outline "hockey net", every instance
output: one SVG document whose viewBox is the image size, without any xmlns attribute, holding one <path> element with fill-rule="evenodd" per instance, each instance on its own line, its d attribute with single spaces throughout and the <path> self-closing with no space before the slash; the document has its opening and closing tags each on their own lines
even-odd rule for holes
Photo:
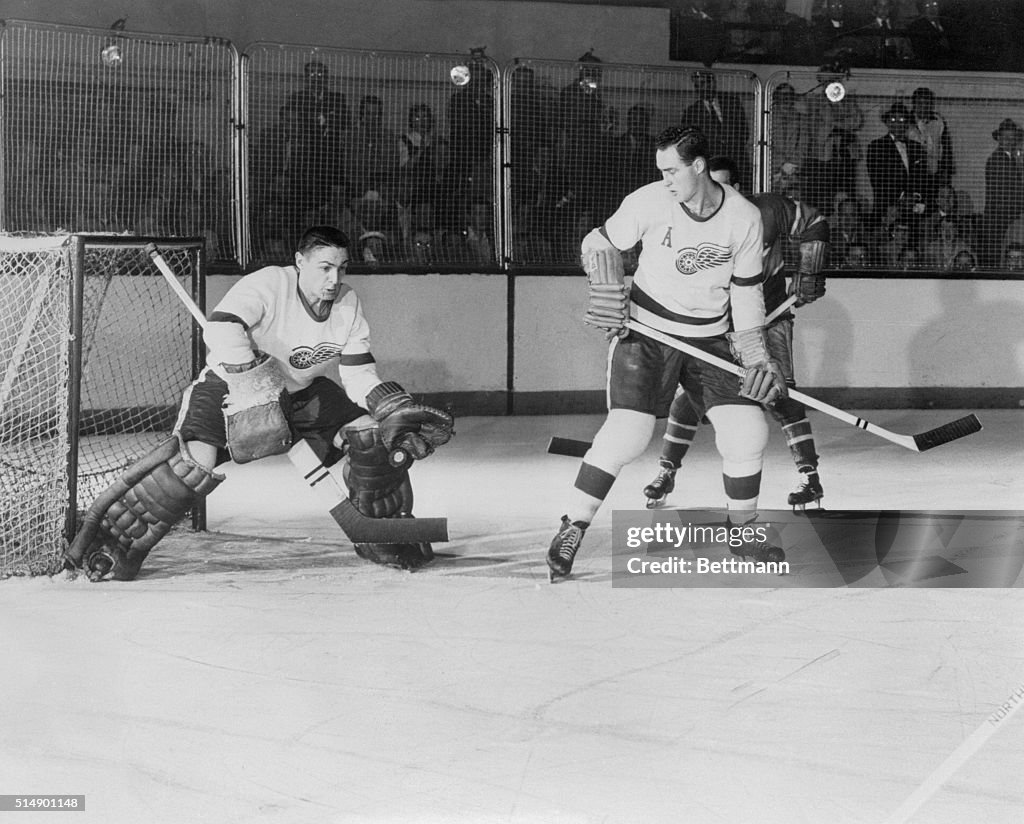
<svg viewBox="0 0 1024 824">
<path fill-rule="evenodd" d="M 0 576 L 47 574 L 60 569 L 62 553 L 79 514 L 133 462 L 171 434 L 182 392 L 194 374 L 195 350 L 191 319 L 143 251 L 147 239 L 106 236 L 78 236 L 70 238 L 20 239 L 0 236 L 0 451 Z M 197 295 L 202 257 L 201 241 L 155 240 L 188 292 Z M 81 297 L 81 315 L 75 311 L 75 296 Z"/>
</svg>

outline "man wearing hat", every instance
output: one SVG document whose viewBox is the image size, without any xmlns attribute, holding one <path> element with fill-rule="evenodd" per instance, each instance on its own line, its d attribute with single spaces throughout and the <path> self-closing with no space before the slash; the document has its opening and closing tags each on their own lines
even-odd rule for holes
<svg viewBox="0 0 1024 824">
<path fill-rule="evenodd" d="M 914 205 L 920 202 L 927 183 L 927 157 L 924 149 L 919 143 L 907 139 L 908 128 L 913 116 L 903 103 L 895 102 L 880 116 L 887 129 L 887 134 L 870 142 L 867 148 L 866 163 L 873 194 L 873 221 L 875 227 L 879 227 L 895 216 L 891 212 L 897 205 L 906 219 L 915 216 Z"/>
<path fill-rule="evenodd" d="M 1009 224 L 1024 210 L 1024 168 L 1022 164 L 1021 153 L 1024 130 L 1012 119 L 1006 117 L 992 133 L 992 137 L 998 144 L 986 162 L 985 174 L 984 238 L 982 260 L 983 266 L 997 266 L 1000 260 L 1003 237 Z"/>
</svg>

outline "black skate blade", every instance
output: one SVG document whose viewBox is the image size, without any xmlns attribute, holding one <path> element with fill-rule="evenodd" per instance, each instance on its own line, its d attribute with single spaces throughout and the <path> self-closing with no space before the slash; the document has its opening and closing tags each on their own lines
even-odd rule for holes
<svg viewBox="0 0 1024 824">
<path fill-rule="evenodd" d="M 924 451 L 981 431 L 983 427 L 976 415 L 972 414 L 946 424 L 924 433 L 913 436 L 914 443 L 918 451 Z"/>
<path fill-rule="evenodd" d="M 374 543 L 383 544 L 448 542 L 447 518 L 371 518 L 360 513 L 348 499 L 344 499 L 329 511 L 332 516 L 352 543 Z"/>
<path fill-rule="evenodd" d="M 591 442 L 567 438 L 557 437 L 550 438 L 547 453 L 578 458 L 583 458 L 591 446 Z"/>
</svg>

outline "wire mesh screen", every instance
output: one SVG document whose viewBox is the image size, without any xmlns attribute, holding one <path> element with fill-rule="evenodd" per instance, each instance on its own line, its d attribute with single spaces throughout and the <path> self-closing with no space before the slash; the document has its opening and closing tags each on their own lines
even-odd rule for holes
<svg viewBox="0 0 1024 824">
<path fill-rule="evenodd" d="M 0 236 L 0 577 L 55 572 L 63 546 L 64 521 L 69 495 L 67 478 L 70 314 L 72 271 L 69 238 L 15 238 Z"/>
<path fill-rule="evenodd" d="M 85 265 L 83 275 L 82 364 L 78 459 L 78 508 L 83 511 L 123 470 L 171 434 L 183 391 L 193 378 L 192 318 L 153 265 L 141 242 L 132 246 L 89 237 L 85 241 Z M 157 245 L 187 292 L 194 294 L 200 263 L 200 249 L 196 246 L 175 246 L 164 242 Z"/>
<path fill-rule="evenodd" d="M 577 262 L 581 238 L 611 214 L 626 194 L 661 177 L 655 162 L 655 137 L 666 127 L 686 124 L 699 126 L 707 134 L 713 154 L 726 154 L 735 159 L 748 188 L 754 178 L 758 89 L 757 79 L 748 73 L 608 64 L 592 60 L 561 62 L 520 59 L 505 71 L 504 86 L 507 104 L 511 263 L 525 265 Z"/>
<path fill-rule="evenodd" d="M 438 55 L 347 51 L 256 43 L 245 50 L 244 66 L 248 159 L 248 210 L 252 260 L 260 264 L 289 261 L 300 232 L 315 223 L 338 226 L 357 242 L 353 260 L 372 266 L 494 266 L 497 262 L 497 126 L 499 114 L 499 75 L 496 65 L 484 56 Z"/>
<path fill-rule="evenodd" d="M 831 221 L 833 268 L 904 270 L 920 269 L 968 272 L 983 269 L 1024 270 L 1024 110 L 1019 77 L 991 76 L 909 75 L 859 70 L 850 76 L 809 71 L 774 75 L 766 85 L 766 188 L 799 197 L 820 207 Z"/>
<path fill-rule="evenodd" d="M 2 227 L 7 231 L 122 232 L 144 235 L 206 236 L 211 258 L 235 261 L 234 113 L 237 54 L 225 41 L 138 34 L 8 21 L 0 29 L 3 165 Z"/>
</svg>

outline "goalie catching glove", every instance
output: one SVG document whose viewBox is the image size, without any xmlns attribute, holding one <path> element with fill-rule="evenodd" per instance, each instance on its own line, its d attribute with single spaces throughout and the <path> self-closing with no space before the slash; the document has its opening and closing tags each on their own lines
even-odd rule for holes
<svg viewBox="0 0 1024 824">
<path fill-rule="evenodd" d="M 779 399 L 788 395 L 786 384 L 780 365 L 768 355 L 763 326 L 726 334 L 733 355 L 745 369 L 739 392 L 740 396 L 753 400 L 758 403 L 770 406 Z"/>
<path fill-rule="evenodd" d="M 286 452 L 293 442 L 290 427 L 282 405 L 287 397 L 284 378 L 276 362 L 264 353 L 258 353 L 253 361 L 242 365 L 222 364 L 228 389 L 222 408 L 224 415 L 227 447 L 232 459 L 239 464 Z"/>
<path fill-rule="evenodd" d="M 388 450 L 403 449 L 411 458 L 422 459 L 432 454 L 437 446 L 447 443 L 454 434 L 454 421 L 452 415 L 439 409 L 415 403 L 413 399 L 398 383 L 389 381 L 378 385 L 369 392 L 366 399 L 367 407 L 372 417 L 379 423 L 381 439 Z"/>
<path fill-rule="evenodd" d="M 605 329 L 610 337 L 618 334 L 623 330 L 628 319 L 628 308 L 629 300 L 624 278 L 624 267 L 621 253 L 612 246 L 586 251 L 581 258 L 581 264 L 588 277 L 588 308 L 583 322 L 596 327 Z"/>
</svg>

